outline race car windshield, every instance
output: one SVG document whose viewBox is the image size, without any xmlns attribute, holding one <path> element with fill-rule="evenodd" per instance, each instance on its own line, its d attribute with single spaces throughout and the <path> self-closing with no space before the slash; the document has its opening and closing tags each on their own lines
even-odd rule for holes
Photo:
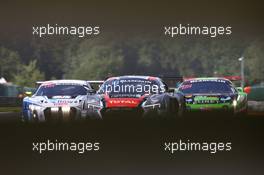
<svg viewBox="0 0 264 175">
<path fill-rule="evenodd" d="M 86 95 L 87 93 L 87 88 L 83 87 L 85 86 L 77 85 L 42 85 L 38 90 L 36 94 L 36 96 L 46 96 L 50 97 L 55 96 L 71 96 Z"/>
<path fill-rule="evenodd" d="M 162 83 L 157 82 L 159 81 L 144 79 L 136 78 L 134 79 L 119 79 L 109 80 L 104 83 L 100 88 L 98 92 L 98 93 L 102 94 L 106 93 L 113 97 L 117 96 L 120 97 L 139 97 L 145 94 L 157 94 L 162 92 L 165 90 Z"/>
<path fill-rule="evenodd" d="M 179 89 L 179 90 L 185 94 L 202 93 L 202 94 L 207 93 L 234 93 L 234 89 L 228 84 L 224 82 L 223 82 L 206 81 L 202 82 L 186 82 L 181 85 Z"/>
</svg>

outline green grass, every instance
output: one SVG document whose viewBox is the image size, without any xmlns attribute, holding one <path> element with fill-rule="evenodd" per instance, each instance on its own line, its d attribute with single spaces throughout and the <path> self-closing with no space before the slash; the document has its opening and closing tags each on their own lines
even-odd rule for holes
<svg viewBox="0 0 264 175">
<path fill-rule="evenodd" d="M 0 107 L 0 112 L 21 112 L 22 108 L 20 107 Z"/>
</svg>

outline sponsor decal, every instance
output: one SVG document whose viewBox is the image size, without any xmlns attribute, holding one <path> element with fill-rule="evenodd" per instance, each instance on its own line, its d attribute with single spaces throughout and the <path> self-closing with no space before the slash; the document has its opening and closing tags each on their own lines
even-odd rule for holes
<svg viewBox="0 0 264 175">
<path fill-rule="evenodd" d="M 72 97 L 70 96 L 54 96 L 51 98 L 56 99 L 70 99 Z"/>
<path fill-rule="evenodd" d="M 123 99 L 117 98 L 106 98 L 106 106 L 109 108 L 120 107 L 124 107 L 133 108 L 137 107 L 142 100 L 142 98 L 121 98 Z"/>
<path fill-rule="evenodd" d="M 194 102 L 200 104 L 214 103 L 218 103 L 219 102 L 219 98 L 218 97 L 214 97 L 202 96 L 198 96 L 194 98 Z"/>
<path fill-rule="evenodd" d="M 136 104 L 139 103 L 133 100 L 110 100 L 109 103 L 114 104 Z"/>
<path fill-rule="evenodd" d="M 208 100 L 216 101 L 220 99 L 218 97 L 214 97 L 202 96 L 198 96 L 194 98 L 195 101 Z"/>
<path fill-rule="evenodd" d="M 218 79 L 197 79 L 195 80 L 190 80 L 190 83 L 204 82 L 214 82 L 227 83 L 227 81 L 226 80 Z"/>
<path fill-rule="evenodd" d="M 74 100 L 62 100 L 64 99 L 60 100 L 61 99 L 57 100 L 51 100 L 51 104 L 52 102 L 54 106 L 66 106 L 74 103 Z"/>
<path fill-rule="evenodd" d="M 47 88 L 55 87 L 55 84 L 53 83 L 46 83 L 42 85 L 42 87 Z"/>
<path fill-rule="evenodd" d="M 180 88 L 181 90 L 188 89 L 192 87 L 192 84 L 183 84 Z"/>
</svg>

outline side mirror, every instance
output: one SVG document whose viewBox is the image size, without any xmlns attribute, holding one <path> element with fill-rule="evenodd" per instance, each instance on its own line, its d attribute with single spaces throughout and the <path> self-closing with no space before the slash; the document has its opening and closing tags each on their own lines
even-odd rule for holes
<svg viewBox="0 0 264 175">
<path fill-rule="evenodd" d="M 96 90 L 92 89 L 88 89 L 87 92 L 89 94 L 95 94 L 96 92 Z"/>
<path fill-rule="evenodd" d="M 238 87 L 236 88 L 239 92 L 243 92 L 243 88 L 242 87 Z"/>
<path fill-rule="evenodd" d="M 168 91 L 170 93 L 174 93 L 175 91 L 175 89 L 173 88 L 169 88 Z"/>
<path fill-rule="evenodd" d="M 174 90 L 175 92 L 179 92 L 179 88 L 175 88 Z"/>
<path fill-rule="evenodd" d="M 251 88 L 252 87 L 248 86 L 244 88 L 244 92 L 248 94 L 251 92 Z"/>
<path fill-rule="evenodd" d="M 23 94 L 27 97 L 31 97 L 33 93 L 29 91 L 27 91 Z"/>
</svg>

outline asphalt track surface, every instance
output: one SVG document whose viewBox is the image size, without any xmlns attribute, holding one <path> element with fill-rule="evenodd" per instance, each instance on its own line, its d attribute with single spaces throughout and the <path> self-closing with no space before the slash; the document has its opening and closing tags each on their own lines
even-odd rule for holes
<svg viewBox="0 0 264 175">
<path fill-rule="evenodd" d="M 115 175 L 134 174 L 150 174 L 154 175 L 159 174 L 180 174 L 223 175 L 250 174 L 262 175 L 264 171 L 263 163 L 264 147 L 264 122 L 263 118 L 213 118 L 201 118 L 178 119 L 166 121 L 153 121 L 149 120 L 131 121 L 92 121 L 77 123 L 34 124 L 18 122 L 0 122 L 0 166 L 1 164 L 0 174 L 9 175 L 22 175 L 20 174 L 35 175 L 59 174 L 68 175 L 75 174 L 82 175 L 91 174 L 95 175 L 100 174 L 111 174 Z M 54 141 L 56 140 L 66 142 L 100 142 L 100 151 L 96 152 L 87 152 L 84 154 L 79 154 L 75 152 L 46 152 L 42 154 L 32 151 L 32 142 L 47 142 L 48 139 Z M 232 142 L 232 150 L 228 152 L 219 152 L 215 154 L 211 154 L 207 152 L 175 152 L 174 154 L 164 151 L 164 142 L 178 142 L 179 139 L 197 142 Z"/>
<path fill-rule="evenodd" d="M 21 112 L 0 112 L 0 122 L 17 122 L 21 121 Z M 260 111 L 249 111 L 247 116 L 245 117 L 259 117 L 264 118 L 264 113 L 263 111 L 259 112 Z M 197 116 L 200 117 L 204 117 L 202 116 Z M 227 116 L 222 116 L 225 117 Z M 208 117 L 207 115 L 206 117 Z"/>
<path fill-rule="evenodd" d="M 21 113 L 19 112 L 0 112 L 0 122 L 8 121 L 6 122 L 15 121 L 20 121 L 21 119 Z"/>
<path fill-rule="evenodd" d="M 69 175 L 73 174 L 84 175 L 88 174 L 97 175 L 106 174 L 121 175 L 140 174 L 145 175 L 168 174 L 223 175 L 250 174 L 262 175 L 264 171 L 263 163 L 264 147 L 264 117 L 260 116 L 237 117 L 217 116 L 204 117 L 203 115 L 166 120 L 116 120 L 89 121 L 65 123 L 60 122 L 56 123 L 30 123 L 20 122 L 20 113 L 6 112 L 8 113 L 0 113 L 0 174 L 9 175 L 48 175 L 60 175 L 58 174 Z M 100 151 L 96 152 L 87 152 L 83 154 L 79 154 L 75 152 L 56 152 L 50 151 L 42 154 L 32 151 L 32 146 L 33 142 L 48 142 L 46 140 L 68 142 L 100 142 Z M 212 154 L 205 152 L 175 152 L 174 154 L 164 151 L 164 142 L 178 142 L 180 139 L 184 141 L 217 143 L 218 142 L 232 142 L 232 150 L 228 152 L 223 151 Z"/>
<path fill-rule="evenodd" d="M 248 105 L 249 105 L 248 117 L 264 117 L 264 102 L 259 102 L 249 101 Z M 6 111 L 8 112 L 0 112 L 0 122 L 12 122 L 21 121 L 21 112 L 10 112 Z"/>
<path fill-rule="evenodd" d="M 51 123 L 29 123 L 21 122 L 21 113 L 15 112 L 0 112 L 0 174 L 23 175 L 21 174 L 32 175 L 62 174 L 66 175 L 77 174 L 83 175 L 90 174 L 96 175 L 99 174 L 113 174 L 117 175 L 132 174 L 150 174 L 154 175 L 159 174 L 176 174 L 229 175 L 244 174 L 249 175 L 253 174 L 262 175 L 264 171 L 263 163 L 264 147 L 264 120 L 263 113 L 252 113 L 245 117 L 233 117 L 221 115 L 209 115 L 205 116 L 201 115 L 167 120 L 119 120 L 116 118 L 112 120 L 94 121 L 86 121 L 66 123 L 59 122 Z M 46 142 L 47 140 L 69 142 L 100 142 L 100 151 L 96 152 L 88 152 L 84 154 L 79 154 L 75 152 L 47 152 L 40 154 L 32 151 L 32 142 Z M 228 152 L 219 152 L 215 154 L 211 154 L 207 152 L 177 152 L 173 154 L 164 151 L 164 142 L 178 142 L 179 139 L 187 141 L 188 140 L 196 142 L 232 142 L 232 151 Z M 128 116 L 120 116 L 124 118 Z"/>
</svg>

